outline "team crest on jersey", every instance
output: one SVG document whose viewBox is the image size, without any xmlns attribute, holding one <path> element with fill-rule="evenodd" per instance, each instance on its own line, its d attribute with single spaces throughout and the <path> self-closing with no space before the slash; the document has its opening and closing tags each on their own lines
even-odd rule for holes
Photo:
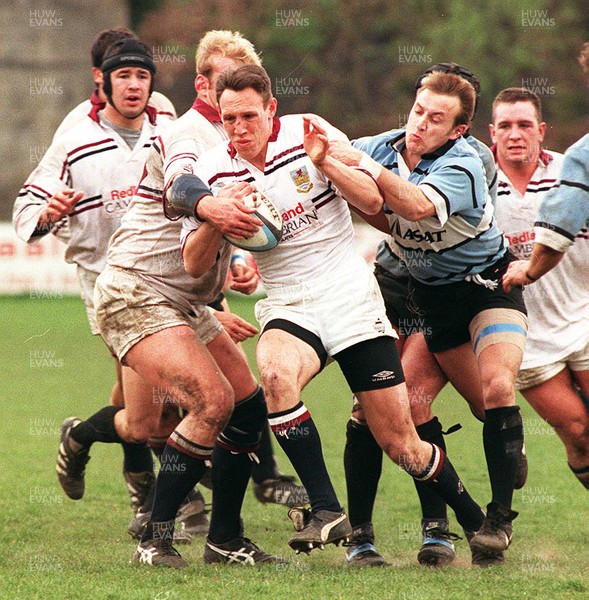
<svg viewBox="0 0 589 600">
<path fill-rule="evenodd" d="M 290 172 L 291 179 L 292 179 L 296 187 L 297 193 L 308 193 L 313 187 L 313 183 L 311 183 L 309 175 L 307 168 L 304 166 Z"/>
</svg>

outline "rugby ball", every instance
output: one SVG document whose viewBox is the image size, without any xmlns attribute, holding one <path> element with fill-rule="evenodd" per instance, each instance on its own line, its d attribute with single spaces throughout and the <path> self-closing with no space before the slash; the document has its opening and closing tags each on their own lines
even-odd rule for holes
<svg viewBox="0 0 589 600">
<path fill-rule="evenodd" d="M 253 215 L 260 219 L 264 223 L 255 234 L 248 238 L 236 238 L 226 235 L 223 237 L 228 241 L 235 246 L 253 252 L 257 252 L 266 251 L 276 247 L 282 237 L 282 229 L 283 221 L 278 211 L 271 200 L 257 190 L 243 199 L 245 204 L 256 209 Z"/>
</svg>

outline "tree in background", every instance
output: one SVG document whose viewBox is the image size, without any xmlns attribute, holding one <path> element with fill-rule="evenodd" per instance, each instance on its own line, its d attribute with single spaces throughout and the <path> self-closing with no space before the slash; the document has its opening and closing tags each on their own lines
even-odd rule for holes
<svg viewBox="0 0 589 600">
<path fill-rule="evenodd" d="M 473 130 L 486 140 L 491 100 L 499 89 L 509 86 L 526 86 L 541 95 L 546 119 L 552 126 L 547 136 L 547 145 L 562 151 L 588 129 L 584 85 L 578 70 L 570 68 L 582 42 L 586 40 L 589 21 L 584 0 L 573 0 L 563 3 L 552 0 L 503 0 L 491 3 L 474 0 L 432 0 L 426 3 L 416 0 L 368 0 L 348 2 L 341 0 L 299 0 L 290 4 L 280 0 L 218 0 L 214 2 L 183 0 L 150 0 L 161 7 L 146 13 L 139 26 L 140 36 L 154 46 L 154 55 L 159 56 L 158 88 L 171 97 L 181 113 L 190 106 L 194 97 L 194 44 L 207 29 L 237 29 L 255 44 L 272 79 L 281 114 L 292 112 L 318 112 L 353 137 L 402 126 L 410 107 L 415 79 L 428 65 L 439 62 L 459 62 L 477 73 L 482 85 L 482 103 Z"/>
</svg>

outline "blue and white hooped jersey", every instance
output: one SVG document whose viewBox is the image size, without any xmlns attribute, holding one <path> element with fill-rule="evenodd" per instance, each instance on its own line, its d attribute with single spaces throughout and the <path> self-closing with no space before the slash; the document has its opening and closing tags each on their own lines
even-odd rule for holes
<svg viewBox="0 0 589 600">
<path fill-rule="evenodd" d="M 483 164 L 478 154 L 464 138 L 449 142 L 434 152 L 424 156 L 413 171 L 409 170 L 402 157 L 401 152 L 404 146 L 405 130 L 394 130 L 374 136 L 359 139 L 353 144 L 392 172 L 417 185 L 435 206 L 436 215 L 417 222 L 404 219 L 385 206 L 385 210 L 391 229 L 391 239 L 389 243 L 405 264 L 413 277 L 426 284 L 437 285 L 461 281 L 468 276 L 480 273 L 503 256 L 506 250 L 506 243 L 502 232 L 496 224 L 493 205 L 490 199 Z"/>
<path fill-rule="evenodd" d="M 303 148 L 303 115 L 288 115 L 275 120 L 267 151 L 265 168 L 262 172 L 237 154 L 230 143 L 222 143 L 200 157 L 194 172 L 213 189 L 238 181 L 250 182 L 273 202 L 283 218 L 283 236 L 278 246 L 268 251 L 256 252 L 255 257 L 265 289 L 277 288 L 323 280 L 325 276 L 360 260 L 354 246 L 354 233 L 348 204 L 331 182 L 313 164 Z M 345 135 L 322 120 L 331 138 L 347 139 Z M 186 218 L 183 225 L 183 236 L 198 226 L 194 219 Z"/>
<path fill-rule="evenodd" d="M 536 236 L 536 241 L 563 253 L 574 242 L 576 237 L 587 238 L 589 222 L 589 135 L 588 133 L 565 152 L 559 179 L 548 195 L 544 199 L 540 205 L 536 219 L 534 231 Z"/>
</svg>

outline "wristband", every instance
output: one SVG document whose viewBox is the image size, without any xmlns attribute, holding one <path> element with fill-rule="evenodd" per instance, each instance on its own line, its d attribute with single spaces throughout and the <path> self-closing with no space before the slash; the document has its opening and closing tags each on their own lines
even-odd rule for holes
<svg viewBox="0 0 589 600">
<path fill-rule="evenodd" d="M 531 276 L 530 276 L 528 272 L 525 273 L 526 278 L 532 282 L 536 282 L 538 278 L 537 277 L 535 278 Z"/>
<path fill-rule="evenodd" d="M 359 164 L 359 168 L 369 173 L 374 180 L 377 180 L 382 171 L 383 167 L 377 162 L 369 156 L 367 154 L 363 153 L 362 157 Z"/>
<path fill-rule="evenodd" d="M 197 207 L 200 201 L 204 196 L 211 195 L 211 191 L 207 185 L 197 176 L 190 174 L 181 174 L 174 179 L 171 185 L 164 195 L 164 209 L 167 217 L 173 220 L 177 219 L 182 216 L 186 216 L 195 217 L 198 221 L 202 222 L 197 213 Z"/>
<path fill-rule="evenodd" d="M 246 258 L 244 253 L 240 251 L 235 251 L 232 256 L 230 260 L 230 267 L 242 265 L 243 266 L 247 266 L 247 263 Z"/>
</svg>

